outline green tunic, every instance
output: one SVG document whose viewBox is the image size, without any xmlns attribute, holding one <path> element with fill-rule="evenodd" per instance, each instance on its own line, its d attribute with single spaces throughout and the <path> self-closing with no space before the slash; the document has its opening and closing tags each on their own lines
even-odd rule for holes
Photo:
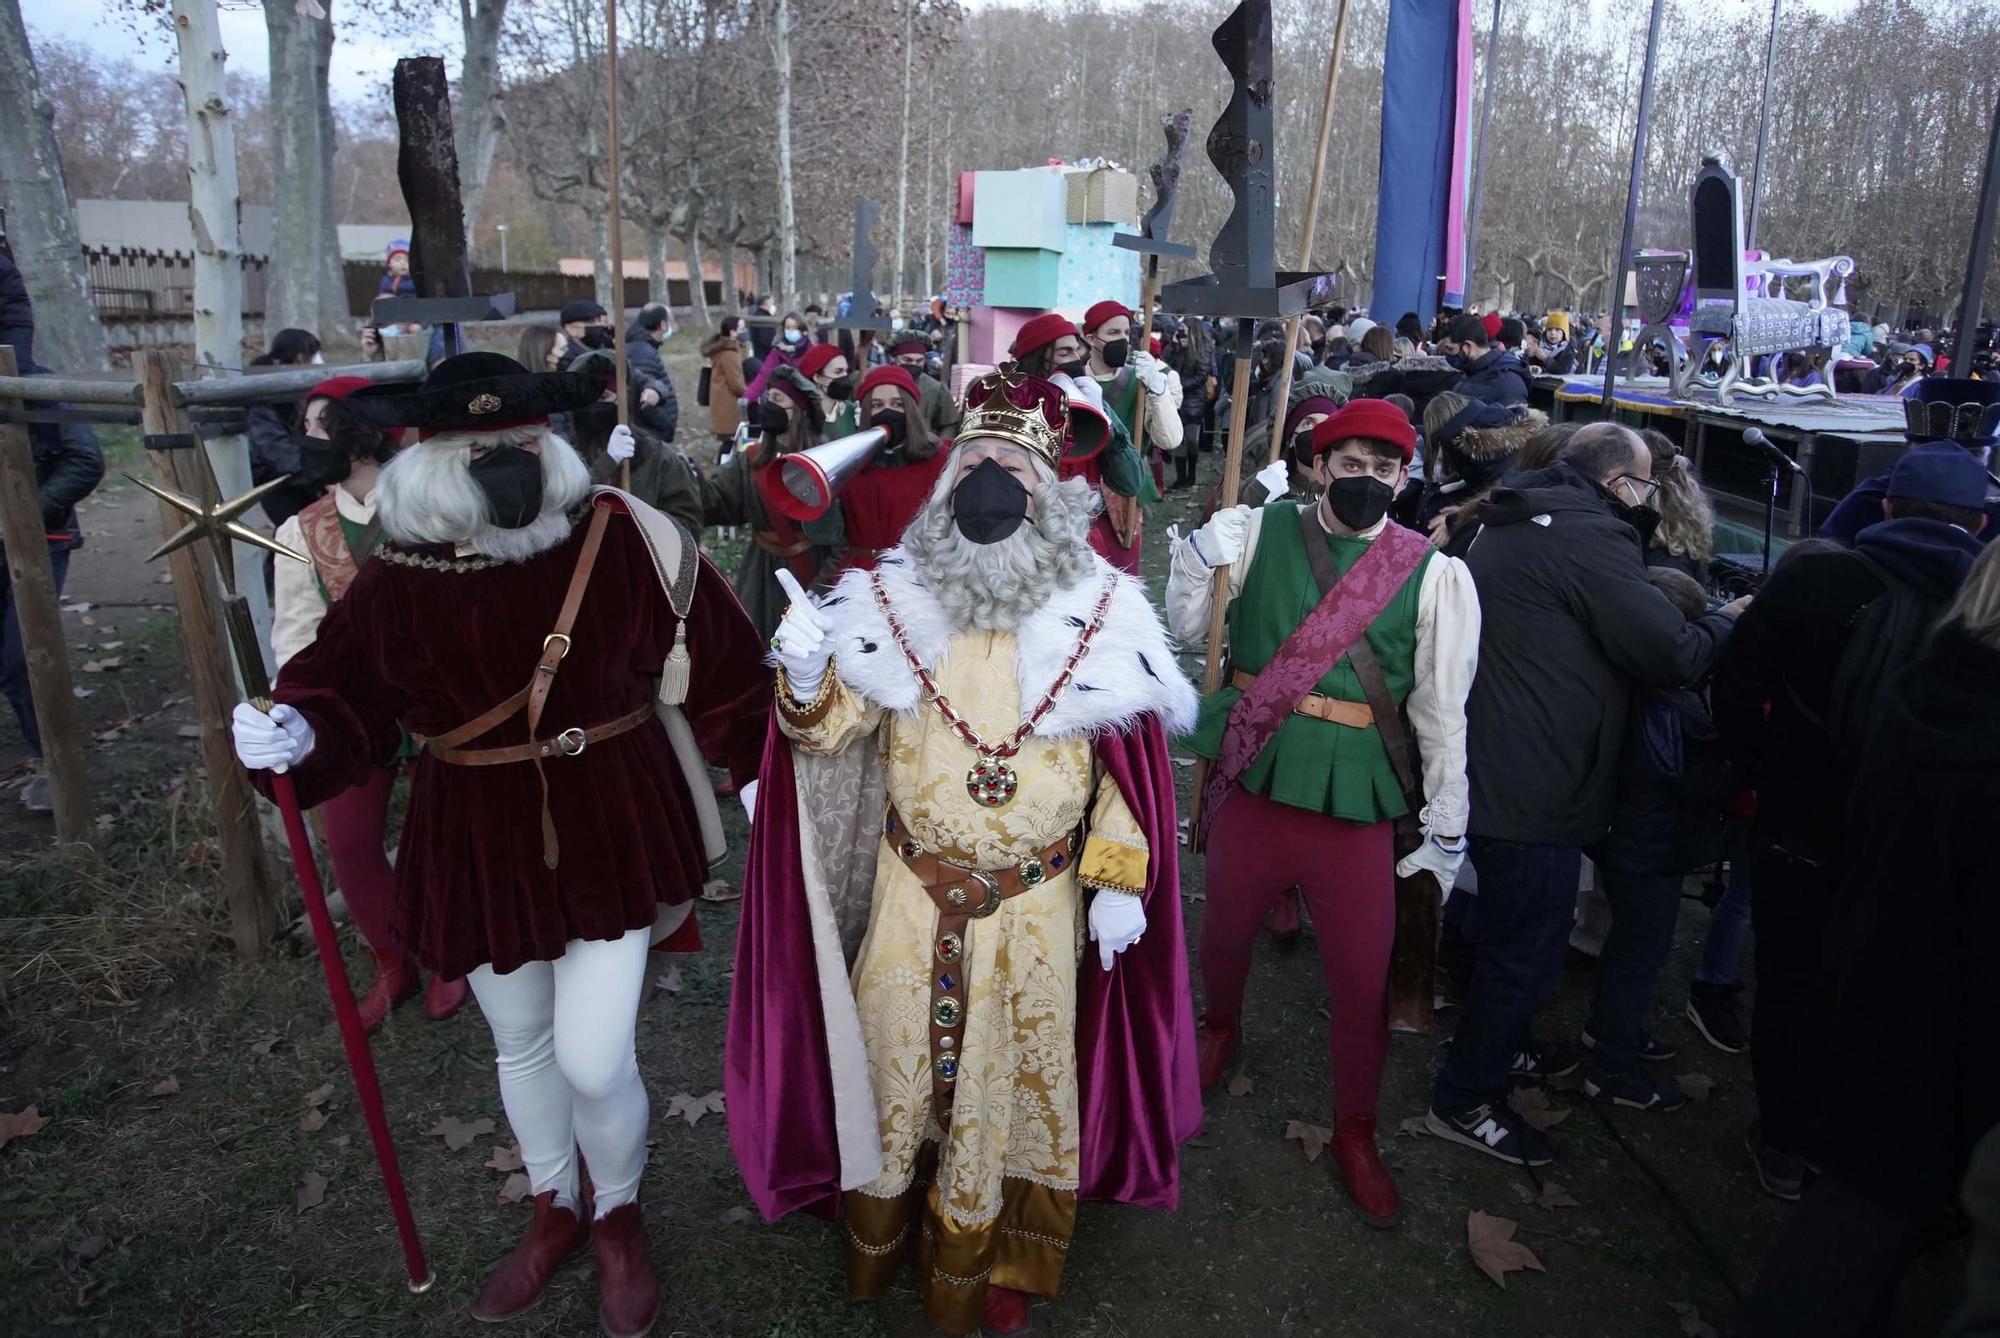
<svg viewBox="0 0 2000 1338">
<path fill-rule="evenodd" d="M 1250 791 L 1288 805 L 1361 823 L 1372 823 L 1404 815 L 1408 810 L 1378 730 L 1355 728 L 1294 713 L 1248 768 L 1239 782 Z M 1281 501 L 1265 506 L 1258 544 L 1241 593 L 1231 604 L 1228 623 L 1231 669 L 1259 673 L 1321 599 L 1308 562 L 1298 503 Z M 1424 569 L 1436 554 L 1427 554 L 1365 634 L 1380 663 L 1392 697 L 1400 706 L 1414 686 L 1418 603 Z M 1242 693 L 1226 683 L 1203 701 L 1199 722 L 1185 743 L 1191 753 L 1216 758 L 1227 718 Z M 1344 655 L 1313 689 L 1321 695 L 1358 703 L 1367 700 L 1348 658 Z M 1326 534 L 1339 572 L 1346 573 L 1367 551 L 1370 541 Z"/>
<path fill-rule="evenodd" d="M 1114 455 L 1115 446 L 1106 448 L 1103 472 L 1106 486 L 1120 495 L 1137 497 L 1142 504 L 1149 505 L 1163 500 L 1143 459 L 1131 443 L 1136 439 L 1139 393 L 1138 377 L 1128 368 L 1123 368 L 1108 378 L 1094 378 L 1102 391 L 1105 409 L 1124 430 L 1125 440 L 1118 454 Z"/>
</svg>

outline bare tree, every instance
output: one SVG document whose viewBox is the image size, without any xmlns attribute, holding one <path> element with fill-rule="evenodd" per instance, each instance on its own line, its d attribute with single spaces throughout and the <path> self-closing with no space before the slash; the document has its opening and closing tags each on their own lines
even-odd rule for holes
<svg viewBox="0 0 2000 1338">
<path fill-rule="evenodd" d="M 333 210 L 333 126 L 328 83 L 333 36 L 330 16 L 322 9 L 302 5 L 299 0 L 265 0 L 264 10 L 269 42 L 271 127 L 275 179 L 283 185 L 275 192 L 272 249 L 267 277 L 266 323 L 270 329 L 300 328 L 327 336 L 343 325 L 347 314 Z"/>
</svg>

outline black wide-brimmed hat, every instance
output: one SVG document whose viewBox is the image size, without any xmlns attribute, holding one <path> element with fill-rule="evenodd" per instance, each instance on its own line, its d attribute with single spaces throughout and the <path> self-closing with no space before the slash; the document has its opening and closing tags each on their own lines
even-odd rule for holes
<svg viewBox="0 0 2000 1338">
<path fill-rule="evenodd" d="M 452 356 L 435 364 L 421 385 L 413 389 L 383 386 L 354 394 L 346 401 L 358 415 L 380 425 L 415 429 L 422 438 L 452 432 L 494 431 L 546 422 L 551 414 L 573 411 L 597 401 L 601 392 L 593 378 L 566 372 L 530 372 L 514 359 L 495 352 L 479 351 Z"/>
</svg>

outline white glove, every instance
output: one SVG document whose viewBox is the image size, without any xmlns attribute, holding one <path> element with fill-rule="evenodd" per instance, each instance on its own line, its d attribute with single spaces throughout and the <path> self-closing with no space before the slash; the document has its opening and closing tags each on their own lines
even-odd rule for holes
<svg viewBox="0 0 2000 1338">
<path fill-rule="evenodd" d="M 773 647 L 785 672 L 789 686 L 796 700 L 807 703 L 817 697 L 833 652 L 825 623 L 810 598 L 789 570 L 781 567 L 776 576 L 791 603 L 773 639 Z"/>
<path fill-rule="evenodd" d="M 1290 486 L 1290 466 L 1282 459 L 1261 468 L 1255 476 L 1255 481 L 1264 488 L 1267 501 L 1274 501 L 1286 497 Z"/>
<path fill-rule="evenodd" d="M 1088 913 L 1089 938 L 1098 944 L 1101 966 L 1107 972 L 1112 969 L 1114 957 L 1141 940 L 1146 927 L 1146 918 L 1142 899 L 1136 894 L 1101 889 L 1093 898 Z"/>
<path fill-rule="evenodd" d="M 238 758 L 247 769 L 284 772 L 304 760 L 314 746 L 314 734 L 307 720 L 290 705 L 277 704 L 268 715 L 246 702 L 237 704 L 232 714 L 232 733 Z"/>
<path fill-rule="evenodd" d="M 1205 525 L 1188 537 L 1201 561 L 1211 569 L 1234 564 L 1241 559 L 1246 546 L 1251 514 L 1247 506 L 1232 506 L 1217 511 Z"/>
<path fill-rule="evenodd" d="M 737 796 L 749 822 L 754 823 L 756 801 L 759 789 L 760 780 L 754 779 L 740 787 Z"/>
<path fill-rule="evenodd" d="M 1152 397 L 1164 397 L 1168 392 L 1168 369 L 1147 350 L 1135 350 L 1130 355 L 1129 362 L 1141 383 Z"/>
<path fill-rule="evenodd" d="M 636 449 L 635 439 L 631 429 L 626 424 L 619 424 L 613 428 L 607 443 L 607 456 L 615 463 L 622 463 L 632 459 Z"/>
<path fill-rule="evenodd" d="M 1418 871 L 1428 871 L 1439 881 L 1441 899 L 1449 894 L 1454 886 L 1457 874 L 1466 857 L 1467 841 L 1462 835 L 1450 842 L 1441 844 L 1441 838 L 1428 835 L 1420 847 L 1396 865 L 1397 877 L 1412 878 Z"/>
</svg>

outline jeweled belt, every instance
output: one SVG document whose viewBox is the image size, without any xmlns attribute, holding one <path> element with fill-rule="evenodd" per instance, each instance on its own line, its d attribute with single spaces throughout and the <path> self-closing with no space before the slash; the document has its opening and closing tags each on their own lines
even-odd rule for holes
<svg viewBox="0 0 2000 1338">
<path fill-rule="evenodd" d="M 885 819 L 885 837 L 937 907 L 939 916 L 931 951 L 930 1032 L 929 1058 L 933 1093 L 933 1112 L 941 1128 L 948 1128 L 952 1098 L 962 1056 L 967 994 L 964 966 L 966 932 L 971 920 L 991 917 L 1004 901 L 1035 888 L 1071 867 L 1081 841 L 1075 828 L 1024 861 L 997 869 L 983 870 L 953 864 L 923 849 L 892 805 Z"/>
</svg>

